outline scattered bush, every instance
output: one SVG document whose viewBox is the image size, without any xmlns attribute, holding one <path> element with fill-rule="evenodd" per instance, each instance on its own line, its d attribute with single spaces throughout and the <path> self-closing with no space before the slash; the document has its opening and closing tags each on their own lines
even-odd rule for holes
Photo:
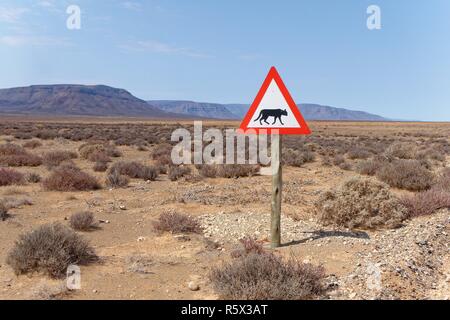
<svg viewBox="0 0 450 320">
<path fill-rule="evenodd" d="M 3 221 L 4 221 L 9 217 L 8 213 L 8 209 L 2 200 L 1 202 L 0 200 L 0 220 Z"/>
<path fill-rule="evenodd" d="M 386 149 L 385 153 L 386 155 L 387 156 L 391 158 L 395 157 L 401 159 L 414 159 L 416 158 L 417 150 L 416 146 L 411 144 L 401 143 L 394 143 Z"/>
<path fill-rule="evenodd" d="M 351 178 L 338 187 L 337 190 L 331 190 L 323 193 L 315 204 L 316 211 L 319 219 L 324 225 L 331 225 L 340 227 L 368 229 L 374 229 L 380 227 L 385 227 L 394 228 L 400 226 L 401 222 L 405 219 L 407 214 L 406 209 L 395 196 L 390 193 L 389 188 L 386 184 L 368 179 L 362 178 Z"/>
<path fill-rule="evenodd" d="M 283 150 L 282 160 L 284 164 L 285 164 L 290 166 L 299 167 L 305 163 L 309 162 L 313 162 L 315 159 L 315 155 L 313 152 L 309 151 L 300 151 L 289 148 Z"/>
<path fill-rule="evenodd" d="M 409 217 L 414 217 L 431 214 L 440 209 L 445 208 L 450 208 L 450 193 L 440 190 L 432 189 L 426 191 L 417 193 L 409 196 L 405 196 L 401 198 L 401 203 L 407 208 Z"/>
<path fill-rule="evenodd" d="M 15 170 L 7 168 L 0 168 L 0 186 L 6 186 L 16 184 L 22 184 L 24 181 L 24 175 L 21 173 Z"/>
<path fill-rule="evenodd" d="M 265 253 L 265 251 L 261 243 L 258 242 L 253 238 L 247 236 L 242 239 L 239 240 L 242 247 L 231 252 L 231 257 L 236 258 L 253 253 L 257 254 L 261 254 Z"/>
<path fill-rule="evenodd" d="M 171 158 L 172 146 L 169 144 L 165 143 L 157 145 L 153 150 L 152 150 L 150 155 L 152 159 L 156 161 L 158 165 L 171 165 L 173 164 Z"/>
<path fill-rule="evenodd" d="M 364 149 L 357 147 L 353 147 L 355 148 L 351 148 L 347 153 L 347 157 L 350 159 L 366 159 L 370 157 L 371 155 L 371 153 Z"/>
<path fill-rule="evenodd" d="M 332 162 L 330 157 L 326 155 L 321 157 L 321 162 L 322 166 L 329 167 L 332 165 Z"/>
<path fill-rule="evenodd" d="M 433 185 L 433 189 L 439 190 L 447 192 L 450 192 L 450 168 L 446 168 L 442 170 L 435 181 L 435 184 Z"/>
<path fill-rule="evenodd" d="M 11 166 L 17 167 L 20 166 L 38 166 L 42 164 L 42 160 L 40 157 L 30 153 L 20 146 L 14 144 L 9 143 L 0 145 L 0 165 Z"/>
<path fill-rule="evenodd" d="M 191 169 L 189 167 L 183 166 L 170 166 L 168 172 L 168 176 L 171 181 L 175 181 L 182 177 L 187 175 L 191 173 Z"/>
<path fill-rule="evenodd" d="M 83 265 L 97 260 L 94 250 L 89 246 L 88 242 L 78 235 L 72 230 L 60 224 L 56 223 L 41 226 L 29 233 L 21 235 L 13 248 L 8 254 L 7 261 L 17 275 L 33 272 L 42 272 L 52 277 L 58 278 L 64 276 L 68 266 L 72 264 Z"/>
<path fill-rule="evenodd" d="M 334 156 L 334 157 L 332 161 L 333 165 L 338 166 L 346 161 L 344 157 L 341 155 L 338 155 Z"/>
<path fill-rule="evenodd" d="M 26 148 L 34 149 L 39 147 L 43 145 L 42 144 L 40 141 L 36 140 L 30 140 L 32 141 L 28 141 L 23 144 L 23 147 Z"/>
<path fill-rule="evenodd" d="M 204 177 L 213 178 L 215 178 L 217 175 L 217 166 L 215 165 L 204 164 L 197 167 L 198 170 L 200 175 Z"/>
<path fill-rule="evenodd" d="M 182 233 L 202 233 L 202 229 L 200 225 L 196 219 L 190 216 L 174 212 L 165 212 L 160 215 L 158 220 L 153 223 L 154 229 L 161 232 Z"/>
<path fill-rule="evenodd" d="M 375 175 L 378 170 L 383 164 L 382 162 L 372 159 L 368 159 L 370 160 L 363 161 L 357 164 L 356 169 L 358 173 L 371 176 Z"/>
<path fill-rule="evenodd" d="M 43 185 L 46 190 L 59 191 L 65 192 L 70 191 L 80 191 L 93 190 L 100 189 L 100 185 L 95 177 L 94 177 L 89 174 L 82 171 L 75 166 L 66 164 L 58 167 L 52 172 L 50 176 L 43 180 Z"/>
<path fill-rule="evenodd" d="M 93 162 L 97 161 L 101 156 L 104 160 L 106 154 L 106 157 L 118 157 L 122 156 L 121 152 L 114 146 L 109 144 L 98 144 L 89 143 L 81 145 L 78 149 L 81 157 L 89 160 Z"/>
<path fill-rule="evenodd" d="M 109 165 L 105 162 L 96 162 L 93 167 L 93 170 L 96 172 L 105 172 L 107 170 L 108 166 Z"/>
<path fill-rule="evenodd" d="M 77 153 L 70 151 L 61 151 L 57 150 L 59 151 L 50 151 L 44 154 L 43 159 L 43 164 L 49 169 L 59 166 L 61 163 L 65 161 L 74 159 L 78 157 Z"/>
<path fill-rule="evenodd" d="M 110 157 L 108 155 L 105 151 L 96 151 L 91 153 L 90 153 L 88 157 L 88 160 L 92 162 L 101 162 L 106 163 L 111 161 Z"/>
<path fill-rule="evenodd" d="M 250 177 L 255 175 L 259 173 L 260 167 L 257 165 L 247 165 L 231 164 L 227 164 L 225 165 L 221 165 L 218 167 L 217 174 L 220 177 L 227 178 Z"/>
<path fill-rule="evenodd" d="M 155 167 L 151 166 L 146 166 L 140 163 L 136 162 L 130 162 L 121 161 L 114 163 L 109 172 L 116 171 L 121 175 L 125 175 L 131 178 L 136 178 L 153 181 L 158 177 L 158 171 Z"/>
<path fill-rule="evenodd" d="M 27 175 L 26 173 L 25 180 L 29 183 L 39 183 L 41 180 L 41 176 L 39 174 L 35 173 L 28 173 Z"/>
<path fill-rule="evenodd" d="M 70 217 L 69 222 L 70 226 L 75 230 L 82 231 L 88 231 L 95 227 L 95 221 L 94 216 L 92 212 L 84 211 L 76 213 L 75 213 Z"/>
<path fill-rule="evenodd" d="M 352 165 L 346 161 L 343 162 L 338 165 L 338 166 L 340 169 L 348 171 L 352 169 Z"/>
<path fill-rule="evenodd" d="M 421 165 L 419 161 L 415 160 L 396 160 L 392 162 L 384 164 L 376 173 L 377 178 L 393 187 L 415 191 L 419 191 L 429 189 L 433 182 L 434 178 L 432 173 Z"/>
<path fill-rule="evenodd" d="M 304 264 L 292 258 L 287 260 L 282 259 L 281 257 L 271 253 L 249 253 L 224 264 L 220 267 L 212 270 L 209 276 L 214 288 L 222 299 L 250 300 L 284 300 L 311 299 L 319 296 L 324 293 L 323 280 L 325 276 L 323 268 L 314 266 L 310 264 Z"/>
<path fill-rule="evenodd" d="M 33 201 L 28 197 L 24 197 L 20 198 L 12 197 L 8 196 L 10 197 L 4 197 L 2 201 L 1 201 L 7 210 L 8 210 L 21 207 L 25 205 L 29 205 L 27 206 L 33 205 Z"/>
<path fill-rule="evenodd" d="M 107 174 L 106 179 L 106 183 L 107 187 L 112 188 L 123 188 L 129 185 L 129 179 L 126 175 L 122 175 L 116 170 L 112 170 Z"/>
</svg>

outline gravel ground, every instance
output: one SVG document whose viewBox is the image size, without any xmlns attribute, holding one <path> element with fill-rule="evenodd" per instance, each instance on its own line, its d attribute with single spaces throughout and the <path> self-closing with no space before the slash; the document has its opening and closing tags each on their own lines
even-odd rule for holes
<svg viewBox="0 0 450 320">
<path fill-rule="evenodd" d="M 448 210 L 441 210 L 433 215 L 419 218 L 406 222 L 404 226 L 398 229 L 369 232 L 353 232 L 349 230 L 337 230 L 325 231 L 312 219 L 304 221 L 295 221 L 288 217 L 282 216 L 282 238 L 284 243 L 312 245 L 325 248 L 329 243 L 332 235 L 334 241 L 350 250 L 357 244 L 361 244 L 367 249 L 354 252 L 357 259 L 353 262 L 355 266 L 354 271 L 344 277 L 338 278 L 330 274 L 327 281 L 330 288 L 329 299 L 424 299 L 429 298 L 448 299 L 450 295 L 449 288 L 450 274 L 445 260 L 449 257 L 450 229 L 450 218 Z M 240 239 L 246 236 L 251 236 L 257 239 L 264 240 L 269 239 L 269 231 L 270 213 L 243 212 L 229 214 L 221 213 L 201 216 L 200 220 L 204 229 L 205 237 L 224 243 L 235 243 Z"/>
</svg>

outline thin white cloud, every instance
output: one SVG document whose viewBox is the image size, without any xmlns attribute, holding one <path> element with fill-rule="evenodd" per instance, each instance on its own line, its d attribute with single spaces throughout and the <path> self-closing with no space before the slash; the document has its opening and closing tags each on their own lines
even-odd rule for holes
<svg viewBox="0 0 450 320">
<path fill-rule="evenodd" d="M 22 16 L 29 11 L 27 8 L 23 8 L 15 7 L 16 8 L 10 7 L 11 8 L 4 7 L 0 7 L 0 22 L 13 23 L 15 23 L 19 22 Z"/>
<path fill-rule="evenodd" d="M 37 5 L 43 7 L 47 8 L 51 8 L 54 7 L 54 3 L 53 1 L 45 0 L 46 1 L 42 0 L 44 1 L 38 1 Z"/>
<path fill-rule="evenodd" d="M 138 51 L 144 51 L 165 54 L 180 55 L 197 58 L 210 58 L 211 56 L 203 53 L 197 52 L 189 48 L 183 47 L 179 47 L 175 46 L 165 43 L 157 41 L 138 41 L 126 44 L 119 47 L 129 50 Z"/>
<path fill-rule="evenodd" d="M 142 9 L 142 7 L 140 3 L 132 1 L 125 1 L 121 3 L 121 6 L 126 9 L 129 10 L 137 11 L 141 11 Z"/>
<path fill-rule="evenodd" d="M 35 36 L 13 35 L 7 36 L 0 36 L 0 45 L 12 47 L 33 46 L 70 46 L 71 43 L 64 39 L 45 36 Z"/>
</svg>

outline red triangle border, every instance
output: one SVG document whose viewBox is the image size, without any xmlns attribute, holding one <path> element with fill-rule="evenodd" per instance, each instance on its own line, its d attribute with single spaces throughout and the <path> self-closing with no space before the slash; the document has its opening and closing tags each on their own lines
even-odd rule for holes
<svg viewBox="0 0 450 320">
<path fill-rule="evenodd" d="M 275 67 L 271 67 L 271 68 L 258 93 L 250 107 L 240 126 L 240 130 L 246 131 L 249 130 L 254 130 L 258 134 L 270 134 L 273 132 L 282 135 L 288 135 L 292 134 L 303 135 L 307 135 L 311 134 L 311 131 L 285 85 Z M 274 80 L 278 86 L 289 107 L 300 125 L 300 128 L 252 128 L 247 128 L 250 122 L 266 92 L 272 80 Z"/>
</svg>

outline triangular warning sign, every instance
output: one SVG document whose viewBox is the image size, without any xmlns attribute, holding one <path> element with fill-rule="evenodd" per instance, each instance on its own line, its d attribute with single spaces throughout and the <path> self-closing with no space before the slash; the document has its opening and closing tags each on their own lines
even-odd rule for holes
<svg viewBox="0 0 450 320">
<path fill-rule="evenodd" d="M 269 72 L 263 84 L 240 126 L 240 129 L 246 131 L 250 129 L 254 130 L 257 134 L 264 133 L 271 134 L 277 132 L 280 134 L 292 134 L 307 135 L 311 133 L 304 119 L 282 80 L 275 67 L 272 67 Z"/>
</svg>

